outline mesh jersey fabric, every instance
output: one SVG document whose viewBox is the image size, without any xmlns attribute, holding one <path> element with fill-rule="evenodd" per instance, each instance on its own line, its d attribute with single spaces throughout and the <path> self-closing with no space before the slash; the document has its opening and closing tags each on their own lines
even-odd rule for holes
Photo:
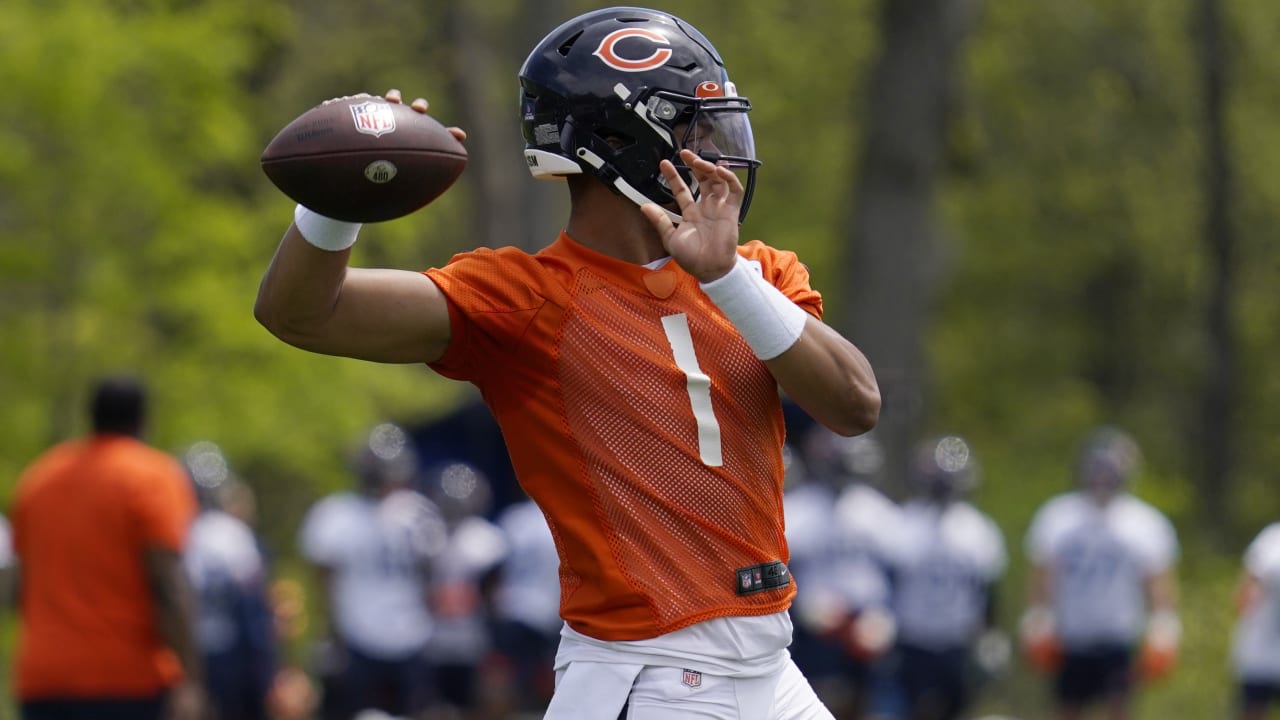
<svg viewBox="0 0 1280 720">
<path fill-rule="evenodd" d="M 182 466 L 172 457 L 126 436 L 109 435 L 62 443 L 44 454 L 23 473 L 16 491 L 13 517 L 14 545 L 20 563 L 21 625 L 16 662 L 16 694 L 23 700 L 50 698 L 117 698 L 148 697 L 177 682 L 182 673 L 176 657 L 162 643 L 142 557 L 148 546 L 181 552 L 197 509 L 194 491 Z"/>
<path fill-rule="evenodd" d="M 775 613 L 788 608 L 795 585 L 738 596 L 734 569 L 788 557 L 783 531 L 781 448 L 785 433 L 777 382 L 690 275 L 671 262 L 656 271 L 599 254 L 563 234 L 551 245 L 533 256 L 515 248 L 481 249 L 456 256 L 444 267 L 425 271 L 449 299 L 452 337 L 445 355 L 430 366 L 444 376 L 476 384 L 501 427 L 519 482 L 547 516 L 561 560 L 561 614 L 572 629 L 600 640 L 635 640 L 658 636 L 710 618 Z M 808 272 L 794 255 L 752 240 L 738 249 L 776 287 L 811 314 L 821 317 L 821 297 L 809 287 Z"/>
</svg>

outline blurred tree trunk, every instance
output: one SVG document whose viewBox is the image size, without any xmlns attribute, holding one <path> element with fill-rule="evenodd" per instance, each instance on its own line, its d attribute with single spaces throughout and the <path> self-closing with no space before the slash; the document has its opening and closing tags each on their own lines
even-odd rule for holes
<svg viewBox="0 0 1280 720">
<path fill-rule="evenodd" d="M 887 451 L 886 481 L 890 490 L 904 489 L 907 456 L 923 421 L 929 382 L 921 345 L 929 321 L 930 305 L 944 265 L 942 232 L 937 223 L 935 190 L 942 163 L 948 117 L 956 92 L 956 76 L 961 47 L 969 34 L 978 9 L 978 0 L 884 0 L 882 4 L 882 49 L 873 71 L 866 124 L 844 263 L 846 276 L 853 282 L 844 316 L 852 320 L 847 334 L 868 355 L 876 371 L 884 402 L 877 432 Z"/>
<path fill-rule="evenodd" d="M 1228 504 L 1234 457 L 1232 441 L 1236 410 L 1237 336 L 1232 320 L 1236 236 L 1230 217 L 1233 172 L 1226 135 L 1225 108 L 1228 89 L 1228 50 L 1224 40 L 1222 8 L 1218 0 L 1198 0 L 1193 31 L 1200 50 L 1203 73 L 1203 105 L 1205 161 L 1204 187 L 1206 215 L 1203 230 L 1209 270 L 1209 294 L 1206 317 L 1207 353 L 1201 412 L 1189 447 L 1199 449 L 1201 456 L 1197 476 L 1200 499 L 1199 507 L 1201 524 L 1215 541 L 1221 543 L 1230 525 Z"/>
<path fill-rule="evenodd" d="M 512 245 L 533 251 L 550 243 L 567 214 L 560 214 L 556 201 L 568 195 L 559 183 L 533 183 L 524 161 L 517 102 L 517 71 L 531 48 L 552 27 L 546 18 L 559 18 L 563 13 L 562 0 L 545 0 L 541 3 L 521 3 L 514 19 L 495 17 L 494 10 L 481 4 L 444 2 L 439 5 L 451 47 L 449 75 L 450 93 L 458 107 L 459 123 L 468 133 L 469 166 L 463 177 L 473 196 L 470 223 L 475 246 L 498 247 Z"/>
</svg>

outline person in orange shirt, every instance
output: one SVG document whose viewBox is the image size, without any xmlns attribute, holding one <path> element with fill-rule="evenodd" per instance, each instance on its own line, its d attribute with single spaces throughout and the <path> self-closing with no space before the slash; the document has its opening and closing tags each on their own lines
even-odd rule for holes
<svg viewBox="0 0 1280 720">
<path fill-rule="evenodd" d="M 140 380 L 121 376 L 105 378 L 94 387 L 91 404 L 92 435 L 58 444 L 35 460 L 20 476 L 12 511 L 13 539 L 17 562 L 19 637 L 15 667 L 15 689 L 23 720 L 196 720 L 204 716 L 207 707 L 194 635 L 194 598 L 180 559 L 184 540 L 197 510 L 195 495 L 178 460 L 145 444 L 141 439 L 146 411 L 146 391 Z"/>
<path fill-rule="evenodd" d="M 258 321 L 287 343 L 312 351 L 390 363 L 426 363 L 443 376 L 476 384 L 500 426 L 519 482 L 547 517 L 560 559 L 562 633 L 556 661 L 557 686 L 545 717 L 551 720 L 612 720 L 625 707 L 629 720 L 700 718 L 735 720 L 831 717 L 787 653 L 792 634 L 788 609 L 796 590 L 788 570 L 782 506 L 784 424 L 779 387 L 814 419 L 843 436 L 865 433 L 878 419 L 880 396 L 871 366 L 857 347 L 821 321 L 822 301 L 797 255 L 753 240 L 740 245 L 739 230 L 751 200 L 758 165 L 747 115 L 751 106 L 729 79 L 720 55 L 700 32 L 670 14 L 639 8 L 607 8 L 568 20 L 537 44 L 519 72 L 526 164 L 535 176 L 564 178 L 572 205 L 566 227 L 552 244 L 533 255 L 513 247 L 469 251 L 426 273 L 347 267 L 360 225 L 336 221 L 300 205 L 263 278 L 255 311 Z M 425 113 L 428 103 L 419 97 L 410 106 Z"/>
</svg>

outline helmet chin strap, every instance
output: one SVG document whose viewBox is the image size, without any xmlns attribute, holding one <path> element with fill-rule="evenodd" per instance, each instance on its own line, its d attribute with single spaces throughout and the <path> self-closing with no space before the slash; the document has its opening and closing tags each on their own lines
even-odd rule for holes
<svg viewBox="0 0 1280 720">
<path fill-rule="evenodd" d="M 619 175 L 614 180 L 612 184 L 615 189 L 638 206 L 648 204 L 657 204 L 649 198 L 637 190 Z M 597 170 L 601 169 L 606 165 L 605 160 L 587 148 L 577 148 L 576 155 Z M 664 207 L 663 210 L 674 224 L 680 224 L 683 220 L 682 216 Z"/>
</svg>

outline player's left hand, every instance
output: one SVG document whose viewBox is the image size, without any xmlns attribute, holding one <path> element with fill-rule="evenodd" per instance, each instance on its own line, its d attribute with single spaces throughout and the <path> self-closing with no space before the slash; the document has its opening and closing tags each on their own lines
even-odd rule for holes
<svg viewBox="0 0 1280 720">
<path fill-rule="evenodd" d="M 415 111 L 422 114 L 427 114 L 429 109 L 429 102 L 424 98 L 418 97 L 407 104 Z M 399 89 L 393 88 L 387 91 L 383 97 L 389 102 L 397 104 L 404 104 L 402 92 Z M 455 126 L 450 126 L 446 129 L 460 142 L 465 142 L 467 136 L 464 130 Z"/>
<path fill-rule="evenodd" d="M 676 201 L 684 221 L 677 226 L 657 204 L 641 205 L 641 210 L 657 230 L 666 250 L 679 265 L 702 282 L 708 282 L 728 273 L 736 261 L 740 209 L 744 194 L 742 183 L 731 170 L 700 158 L 692 151 L 685 149 L 680 152 L 681 159 L 690 169 L 701 193 L 696 201 L 691 190 L 669 160 L 660 162 L 660 170 Z"/>
<path fill-rule="evenodd" d="M 1171 674 L 1177 663 L 1181 638 L 1182 626 L 1177 614 L 1170 610 L 1161 610 L 1153 613 L 1143 640 L 1139 656 L 1139 669 L 1142 679 L 1149 682 L 1161 680 Z"/>
</svg>

